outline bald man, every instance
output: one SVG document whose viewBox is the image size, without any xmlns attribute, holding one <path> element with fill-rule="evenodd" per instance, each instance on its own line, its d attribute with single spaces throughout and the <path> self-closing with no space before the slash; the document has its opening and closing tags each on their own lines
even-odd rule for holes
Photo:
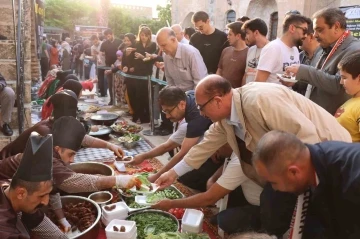
<svg viewBox="0 0 360 239">
<path fill-rule="evenodd" d="M 195 91 L 196 102 L 202 115 L 208 117 L 214 122 L 206 133 L 204 139 L 187 153 L 181 162 L 159 178 L 156 183 L 162 187 L 166 187 L 189 170 L 200 167 L 205 159 L 215 152 L 221 146 L 228 143 L 240 160 L 245 175 L 264 187 L 266 182 L 258 176 L 251 163 L 252 153 L 260 138 L 266 133 L 272 130 L 282 130 L 294 134 L 307 143 L 317 143 L 323 141 L 334 140 L 351 142 L 351 136 L 336 120 L 332 115 L 316 104 L 299 94 L 283 86 L 276 84 L 258 83 L 250 83 L 240 88 L 232 89 L 230 83 L 222 77 L 217 75 L 209 75 L 200 81 Z M 268 184 L 263 190 L 260 200 L 262 215 L 261 223 L 262 229 L 271 234 L 281 235 L 288 229 L 296 199 L 293 195 L 273 191 Z"/>
<path fill-rule="evenodd" d="M 193 90 L 200 80 L 207 75 L 207 70 L 204 62 L 198 50 L 192 46 L 187 44 L 179 44 L 174 31 L 170 28 L 166 27 L 159 30 L 157 34 L 157 43 L 160 48 L 165 54 L 163 58 L 164 59 L 165 73 L 168 85 L 172 86 L 176 86 L 184 91 Z"/>
<path fill-rule="evenodd" d="M 258 174 L 264 179 L 271 183 L 272 187 L 276 190 L 293 193 L 299 195 L 297 208 L 296 212 L 301 220 L 295 221 L 292 231 L 293 238 L 360 238 L 360 220 L 359 216 L 360 210 L 360 160 L 359 162 L 360 155 L 359 144 L 355 144 L 340 142 L 324 142 L 313 145 L 305 144 L 298 139 L 295 135 L 279 131 L 271 131 L 263 136 L 259 142 L 254 152 L 252 162 Z M 304 218 L 300 216 L 305 214 L 307 217 L 304 225 Z M 315 220 L 317 223 L 317 228 L 313 226 Z"/>
<path fill-rule="evenodd" d="M 174 32 L 179 43 L 185 44 L 189 44 L 189 40 L 187 40 L 184 36 L 184 32 L 180 24 L 175 24 L 171 26 L 171 28 Z"/>
</svg>

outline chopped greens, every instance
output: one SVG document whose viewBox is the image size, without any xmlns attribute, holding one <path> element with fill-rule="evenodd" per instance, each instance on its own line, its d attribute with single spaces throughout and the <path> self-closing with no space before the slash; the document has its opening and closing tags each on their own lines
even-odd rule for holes
<svg viewBox="0 0 360 239">
<path fill-rule="evenodd" d="M 150 186 L 151 184 L 149 180 L 148 181 L 147 176 L 141 174 L 141 175 L 136 176 L 136 178 L 140 180 L 142 184 L 147 185 L 145 186 Z"/>
<path fill-rule="evenodd" d="M 210 237 L 208 235 L 204 234 L 186 233 L 174 232 L 166 232 L 157 235 L 153 235 L 151 234 L 146 237 L 146 239 L 210 239 Z"/>
<path fill-rule="evenodd" d="M 147 196 L 146 201 L 148 203 L 152 203 L 150 204 L 156 203 L 162 200 L 167 199 L 178 199 L 182 197 L 172 189 L 166 189 L 162 191 L 158 191 L 153 194 Z"/>
<path fill-rule="evenodd" d="M 125 202 L 129 208 L 130 208 L 136 209 L 145 207 L 147 206 L 141 205 L 135 202 L 134 198 L 125 198 L 125 200 L 124 198 Z"/>
<path fill-rule="evenodd" d="M 150 233 L 156 235 L 165 232 L 176 232 L 178 229 L 177 221 L 176 223 L 171 217 L 155 212 L 144 212 L 142 213 L 135 214 L 128 216 L 127 220 L 135 221 L 136 223 L 138 236 L 136 237 L 139 239 L 145 239 L 147 235 L 146 232 L 152 231 Z M 151 225 L 151 229 L 150 231 L 149 225 Z"/>
</svg>

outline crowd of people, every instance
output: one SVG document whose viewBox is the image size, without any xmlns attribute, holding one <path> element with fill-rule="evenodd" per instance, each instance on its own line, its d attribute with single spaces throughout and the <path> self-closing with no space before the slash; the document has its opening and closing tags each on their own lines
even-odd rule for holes
<svg viewBox="0 0 360 239">
<path fill-rule="evenodd" d="M 360 211 L 360 162 L 360 103 L 360 41 L 354 38 L 346 27 L 346 18 L 340 9 L 326 8 L 315 13 L 311 19 L 295 11 L 287 12 L 282 27 L 282 37 L 272 41 L 267 40 L 268 26 L 261 18 L 243 18 L 227 25 L 227 34 L 211 25 L 208 13 L 201 11 L 197 12 L 191 17 L 196 30 L 184 29 L 178 24 L 160 29 L 153 43 L 151 30 L 143 25 L 139 27 L 138 36 L 128 33 L 118 40 L 110 29 L 104 32 L 105 41 L 96 36 L 91 36 L 90 56 L 96 66 L 108 66 L 97 71 L 101 95 L 106 93 L 104 75 L 110 88 L 114 87 L 113 73 L 120 70 L 128 75 L 121 84 L 121 94 L 125 94 L 132 111 L 132 121 L 139 123 L 150 122 L 146 81 L 137 80 L 129 76 L 145 76 L 153 74 L 153 66 L 163 71 L 167 85 L 160 90 L 157 100 L 161 108 L 162 125 L 156 130 L 164 135 L 173 132 L 166 142 L 145 153 L 136 155 L 128 164 L 138 165 L 147 159 L 171 152 L 172 159 L 157 172 L 147 178 L 165 189 L 176 180 L 200 193 L 181 199 L 161 201 L 151 207 L 163 210 L 174 208 L 194 208 L 210 206 L 228 196 L 227 208 L 211 220 L 233 238 L 289 238 L 293 239 L 348 238 L 360 238 L 360 221 L 358 215 Z M 65 231 L 70 229 L 59 203 L 59 195 L 51 191 L 50 180 L 54 181 L 54 187 L 70 193 L 96 191 L 113 186 L 129 188 L 136 182 L 132 176 L 104 177 L 78 174 L 66 167 L 73 159 L 80 146 L 108 148 L 121 158 L 124 154 L 120 147 L 85 134 L 92 128 L 83 121 L 76 119 L 77 104 L 82 90 L 95 82 L 91 80 L 80 82 L 77 76 L 59 70 L 57 66 L 52 66 L 38 94 L 48 99 L 42 121 L 27 130 L 1 151 L 0 180 L 13 179 L 10 185 L 6 180 L 1 188 L 0 210 L 7 213 L 1 214 L 0 226 L 7 229 L 0 231 L 1 238 L 7 238 L 11 235 L 27 235 L 25 229 L 43 238 L 56 235 L 57 238 L 67 238 L 36 207 L 48 204 L 57 212 L 58 219 Z M 49 52 L 43 52 L 53 65 L 59 65 L 58 46 L 55 42 Z M 28 171 L 23 167 L 31 168 L 40 152 L 52 164 Z M 23 212 L 21 226 L 10 220 L 19 212 Z M 53 145 L 46 143 L 49 137 L 53 137 Z M 115 97 L 109 90 L 111 102 Z M 52 166 L 53 176 L 48 174 Z"/>
</svg>

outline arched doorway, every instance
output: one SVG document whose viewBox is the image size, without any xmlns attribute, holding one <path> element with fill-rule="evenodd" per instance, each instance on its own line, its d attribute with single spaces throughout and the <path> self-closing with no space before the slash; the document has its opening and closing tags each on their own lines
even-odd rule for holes
<svg viewBox="0 0 360 239">
<path fill-rule="evenodd" d="M 229 10 L 226 15 L 226 23 L 224 24 L 232 23 L 230 22 L 235 22 L 236 20 L 236 12 L 233 10 Z"/>
<path fill-rule="evenodd" d="M 192 15 L 193 17 L 194 12 L 191 12 L 186 15 L 188 16 L 186 16 L 181 24 L 182 28 L 193 27 L 193 25 L 191 21 Z"/>
<path fill-rule="evenodd" d="M 270 17 L 269 32 L 269 39 L 270 41 L 275 39 L 277 38 L 278 24 L 278 12 L 273 12 L 275 13 L 272 13 Z"/>
</svg>

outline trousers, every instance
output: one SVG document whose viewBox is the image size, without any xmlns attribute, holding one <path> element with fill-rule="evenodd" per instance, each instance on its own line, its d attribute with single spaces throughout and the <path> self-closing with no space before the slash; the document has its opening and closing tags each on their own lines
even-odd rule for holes
<svg viewBox="0 0 360 239">
<path fill-rule="evenodd" d="M 10 123 L 11 121 L 11 115 L 13 110 L 16 97 L 15 93 L 11 87 L 6 86 L 0 93 L 1 114 L 2 121 L 5 123 Z"/>
</svg>

